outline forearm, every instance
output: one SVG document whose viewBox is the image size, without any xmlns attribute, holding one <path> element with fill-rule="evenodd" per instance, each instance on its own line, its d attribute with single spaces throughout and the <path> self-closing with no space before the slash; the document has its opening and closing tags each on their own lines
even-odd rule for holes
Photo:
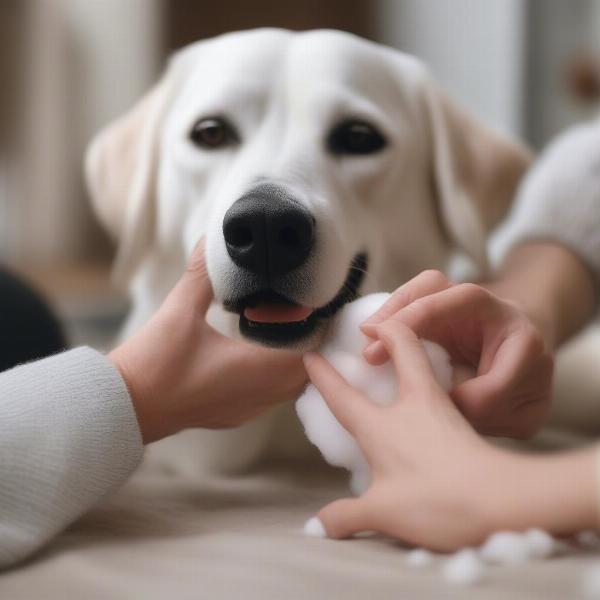
<svg viewBox="0 0 600 600">
<path fill-rule="evenodd" d="M 88 348 L 80 348 L 0 374 L 0 569 L 11 565 L 27 557 L 126 480 L 141 460 L 143 448 L 135 414 L 125 386 L 118 373 L 102 355 Z"/>
<path fill-rule="evenodd" d="M 549 347 L 555 348 L 580 329 L 594 314 L 597 298 L 594 278 L 591 272 L 581 260 L 571 251 L 557 243 L 532 241 L 520 244 L 513 248 L 506 257 L 495 279 L 482 285 L 495 294 L 519 305 L 522 309 L 540 329 Z"/>
<path fill-rule="evenodd" d="M 496 465 L 492 486 L 486 490 L 487 498 L 483 501 L 491 509 L 488 523 L 490 532 L 498 530 L 522 530 L 532 527 L 539 527 L 557 535 L 568 535 L 587 529 L 597 528 L 599 524 L 598 471 L 599 449 L 595 448 L 561 454 L 539 455 L 519 455 L 505 452 Z"/>
</svg>

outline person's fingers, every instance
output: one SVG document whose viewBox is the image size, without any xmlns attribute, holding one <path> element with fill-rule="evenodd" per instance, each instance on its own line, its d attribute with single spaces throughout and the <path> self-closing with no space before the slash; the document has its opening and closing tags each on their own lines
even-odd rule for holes
<svg viewBox="0 0 600 600">
<path fill-rule="evenodd" d="M 317 517 L 321 522 L 325 530 L 327 537 L 335 539 L 341 539 L 349 537 L 356 533 L 371 530 L 370 523 L 368 506 L 363 498 L 347 498 L 335 501 L 326 506 L 318 512 Z"/>
<path fill-rule="evenodd" d="M 453 398 L 460 411 L 480 430 L 492 430 L 498 415 L 490 414 L 491 408 L 497 405 L 496 399 L 506 397 L 511 400 L 509 404 L 503 403 L 510 411 L 550 394 L 553 368 L 553 360 L 551 355 L 544 352 L 544 341 L 534 329 L 525 328 L 506 338 L 497 349 L 486 371 L 457 385 L 453 391 Z"/>
<path fill-rule="evenodd" d="M 429 391 L 434 387 L 438 386 L 428 357 L 422 342 L 411 329 L 399 322 L 391 319 L 377 326 L 377 333 L 387 352 L 393 361 L 398 379 L 399 393 L 400 397 L 408 390 L 414 391 L 420 389 Z"/>
<path fill-rule="evenodd" d="M 389 320 L 398 321 L 411 328 L 419 337 L 439 342 L 454 344 L 461 339 L 450 339 L 440 340 L 440 335 L 450 330 L 449 323 L 469 322 L 471 327 L 481 318 L 489 319 L 493 317 L 497 308 L 490 293 L 483 288 L 474 284 L 460 284 L 416 300 L 391 316 Z M 366 360 L 371 364 L 376 365 L 381 364 L 387 360 L 387 353 L 384 346 L 378 340 L 366 347 L 363 353 Z"/>
<path fill-rule="evenodd" d="M 391 317 L 392 315 L 416 300 L 425 296 L 447 289 L 453 285 L 441 272 L 434 270 L 428 270 L 421 273 L 397 289 L 383 305 L 370 317 L 361 325 L 361 329 L 368 337 L 375 337 L 376 333 L 375 326 Z"/>
<path fill-rule="evenodd" d="M 333 414 L 343 427 L 354 436 L 357 432 L 357 428 L 365 423 L 370 412 L 374 410 L 374 405 L 358 391 L 350 385 L 330 363 L 317 353 L 310 352 L 303 355 L 304 365 L 311 381 L 319 391 Z"/>
<path fill-rule="evenodd" d="M 192 304 L 203 316 L 207 312 L 213 297 L 213 292 L 206 265 L 205 254 L 205 238 L 203 237 L 197 245 L 188 261 L 186 270 L 173 289 L 169 296 L 170 301 L 175 303 Z"/>
<path fill-rule="evenodd" d="M 363 351 L 363 356 L 368 363 L 374 366 L 378 366 L 384 364 L 389 359 L 389 355 L 388 355 L 384 345 L 380 340 L 375 340 L 367 345 Z"/>
<path fill-rule="evenodd" d="M 538 432 L 547 419 L 550 412 L 551 405 L 550 398 L 542 398 L 519 406 L 512 415 L 512 418 L 503 431 L 497 433 L 519 439 L 528 439 Z"/>
</svg>

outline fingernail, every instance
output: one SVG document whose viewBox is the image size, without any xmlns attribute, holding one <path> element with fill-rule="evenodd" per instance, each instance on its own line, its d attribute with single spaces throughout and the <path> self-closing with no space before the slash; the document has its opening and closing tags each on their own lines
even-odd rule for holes
<svg viewBox="0 0 600 600">
<path fill-rule="evenodd" d="M 366 356 L 372 353 L 374 348 L 376 347 L 377 342 L 373 341 L 369 343 L 368 343 L 363 350 L 363 354 Z"/>
<path fill-rule="evenodd" d="M 377 324 L 383 320 L 383 319 L 384 318 L 379 315 L 375 314 L 362 322 L 361 327 L 366 326 L 372 326 Z"/>
<path fill-rule="evenodd" d="M 360 330 L 366 335 L 372 338 L 375 332 L 375 324 L 368 322 L 364 322 L 364 323 L 360 325 Z"/>
</svg>

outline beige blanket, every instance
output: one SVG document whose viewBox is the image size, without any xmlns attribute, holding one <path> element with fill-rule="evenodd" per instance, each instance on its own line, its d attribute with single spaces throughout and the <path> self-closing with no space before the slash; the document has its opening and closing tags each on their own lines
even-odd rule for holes
<svg viewBox="0 0 600 600">
<path fill-rule="evenodd" d="M 120 492 L 58 538 L 46 550 L 24 566 L 0 576 L 0 599 L 5 600 L 86 600 L 105 599 L 118 600 L 257 599 L 416 599 L 462 599 L 476 597 L 481 599 L 568 600 L 578 597 L 583 569 L 593 561 L 592 555 L 575 552 L 520 568 L 490 568 L 486 581 L 473 588 L 461 588 L 446 583 L 439 574 L 439 565 L 415 571 L 405 565 L 405 549 L 398 543 L 379 538 L 336 541 L 305 538 L 301 532 L 304 521 L 326 502 L 345 493 L 345 482 L 330 469 L 304 470 L 289 464 L 236 478 L 213 478 L 201 481 L 143 470 Z"/>
</svg>

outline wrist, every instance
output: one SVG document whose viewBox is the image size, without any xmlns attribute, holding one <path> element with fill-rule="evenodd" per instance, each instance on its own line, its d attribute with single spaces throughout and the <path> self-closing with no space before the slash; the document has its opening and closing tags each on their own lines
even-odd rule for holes
<svg viewBox="0 0 600 600">
<path fill-rule="evenodd" d="M 514 307 L 517 311 L 523 315 L 534 325 L 541 335 L 548 351 L 553 351 L 557 344 L 557 317 L 549 298 L 541 298 L 533 294 L 527 294 L 528 290 L 519 283 L 515 283 L 509 277 L 508 279 L 501 277 L 494 281 L 482 284 L 482 286 L 497 297 Z"/>
<path fill-rule="evenodd" d="M 149 379 L 149 370 L 140 365 L 131 354 L 128 344 L 126 343 L 109 353 L 107 357 L 120 374 L 127 388 L 136 416 L 144 445 L 176 433 L 179 429 L 174 424 L 167 414 L 160 410 L 160 404 L 157 399 L 156 388 Z"/>
<path fill-rule="evenodd" d="M 579 330 L 593 315 L 596 305 L 595 282 L 589 271 L 577 256 L 566 248 L 557 243 L 544 241 L 531 241 L 516 246 L 507 256 L 495 280 L 482 285 L 494 294 L 517 305 L 539 329 L 549 349 L 553 349 Z"/>
<path fill-rule="evenodd" d="M 555 535 L 564 536 L 598 526 L 597 467 L 598 449 L 544 456 L 525 455 L 499 450 L 494 471 L 495 475 L 493 484 L 484 491 L 485 498 L 481 501 L 489 508 L 486 514 L 487 533 L 503 530 L 522 531 L 532 527 L 539 527 Z"/>
</svg>

